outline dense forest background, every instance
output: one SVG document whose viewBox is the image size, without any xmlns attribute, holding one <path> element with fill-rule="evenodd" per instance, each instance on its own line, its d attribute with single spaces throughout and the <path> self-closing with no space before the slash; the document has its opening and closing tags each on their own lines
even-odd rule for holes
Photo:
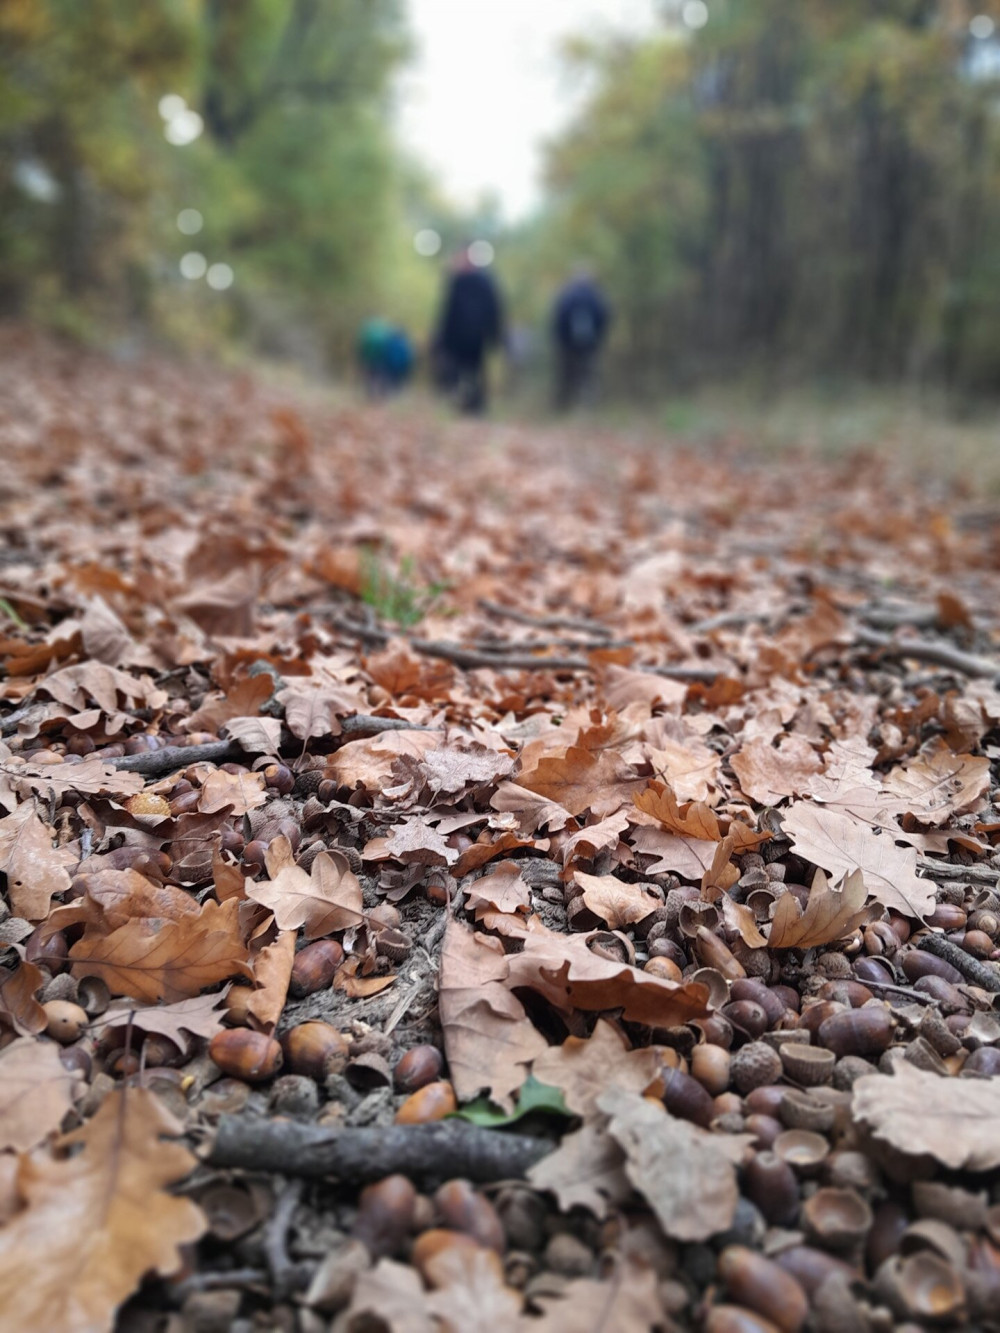
<svg viewBox="0 0 1000 1333">
<path fill-rule="evenodd" d="M 545 204 L 530 222 L 508 229 L 487 201 L 476 217 L 463 216 L 436 194 L 433 182 L 393 142 L 393 82 L 409 56 L 405 6 L 397 0 L 79 0 L 5 0 L 0 7 L 0 310 L 87 336 L 155 334 L 192 349 L 236 345 L 334 371 L 347 364 L 359 320 L 381 310 L 426 337 L 448 248 L 472 233 L 492 240 L 514 322 L 542 334 L 550 295 L 574 263 L 588 263 L 602 277 L 616 310 L 610 377 L 630 392 L 749 374 L 788 380 L 842 377 L 941 384 L 966 394 L 1000 391 L 1000 47 L 987 13 L 958 0 L 712 0 L 710 22 L 693 34 L 681 28 L 666 0 L 661 31 L 641 40 L 577 41 L 566 53 L 567 67 L 587 92 L 571 125 L 550 143 Z M 183 277 L 181 259 L 193 250 L 218 277 L 216 285 Z M 445 244 L 433 259 L 415 253 L 413 235 L 436 229 Z"/>
</svg>

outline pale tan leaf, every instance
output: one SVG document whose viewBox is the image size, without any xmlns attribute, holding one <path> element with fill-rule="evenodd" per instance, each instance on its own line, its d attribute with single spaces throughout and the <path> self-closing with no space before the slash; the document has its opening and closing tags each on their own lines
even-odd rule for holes
<svg viewBox="0 0 1000 1333">
<path fill-rule="evenodd" d="M 141 1033 L 162 1035 L 174 1042 L 183 1053 L 188 1050 L 191 1037 L 197 1036 L 207 1041 L 222 1029 L 225 1010 L 221 1006 L 228 991 L 226 987 L 223 991 L 189 998 L 167 1005 L 157 1005 L 137 1008 L 131 1005 L 119 1008 L 111 1007 L 98 1019 L 97 1032 L 106 1028 L 127 1027 L 130 1021 Z"/>
<path fill-rule="evenodd" d="M 777 901 L 767 942 L 770 948 L 813 948 L 848 937 L 861 925 L 868 921 L 870 914 L 865 909 L 867 893 L 862 872 L 856 870 L 847 875 L 839 889 L 832 888 L 826 876 L 819 869 L 815 874 L 805 910 L 801 909 L 795 896 L 789 892 L 782 894 Z"/>
<path fill-rule="evenodd" d="M 376 861 L 394 859 L 406 864 L 417 864 L 435 866 L 448 866 L 458 860 L 458 852 L 449 846 L 445 838 L 430 824 L 420 817 L 413 817 L 396 826 L 388 836 L 372 838 L 362 851 L 363 859 Z"/>
<path fill-rule="evenodd" d="M 644 919 L 657 909 L 663 906 L 663 894 L 654 884 L 628 883 L 612 875 L 594 876 L 575 870 L 573 881 L 583 889 L 583 901 L 591 912 L 613 929 L 623 929 Z"/>
<path fill-rule="evenodd" d="M 740 750 L 730 756 L 729 762 L 745 795 L 750 799 L 764 805 L 775 805 L 785 798 L 803 794 L 811 777 L 822 772 L 823 762 L 810 743 L 799 734 L 783 735 L 777 747 L 760 738 L 755 738 L 745 743 Z"/>
<path fill-rule="evenodd" d="M 559 1296 L 543 1294 L 533 1295 L 532 1305 L 541 1308 L 542 1318 L 530 1321 L 530 1333 L 649 1333 L 650 1329 L 666 1326 L 655 1270 L 625 1258 L 618 1263 L 611 1277 L 601 1281 L 589 1278 L 578 1278 L 570 1281 Z"/>
<path fill-rule="evenodd" d="M 467 892 L 467 908 L 479 915 L 485 907 L 504 914 L 529 911 L 530 907 L 530 888 L 521 876 L 519 864 L 512 861 L 503 861 L 474 883 Z"/>
<path fill-rule="evenodd" d="M 307 938 L 314 939 L 360 924 L 364 920 L 362 888 L 346 857 L 334 850 L 317 854 L 309 873 L 289 860 L 271 880 L 246 883 L 246 896 L 274 912 L 279 931 L 293 931 L 303 927 Z M 279 837 L 272 845 L 287 841 Z M 269 871 L 273 862 L 269 859 Z"/>
<path fill-rule="evenodd" d="M 990 1172 L 1000 1165 L 1000 1136 L 996 1133 L 1000 1117 L 1000 1078 L 948 1079 L 901 1061 L 892 1076 L 875 1073 L 860 1079 L 854 1084 L 851 1109 L 853 1118 L 864 1126 L 877 1138 L 900 1152 L 916 1157 L 928 1155 L 950 1171 Z"/>
<path fill-rule="evenodd" d="M 625 1156 L 618 1144 L 601 1125 L 590 1123 L 576 1131 L 563 1135 L 558 1149 L 545 1157 L 528 1171 L 527 1178 L 534 1189 L 551 1191 L 555 1196 L 561 1210 L 565 1212 L 576 1206 L 586 1208 L 598 1218 L 607 1216 L 610 1206 L 624 1203 L 633 1192 L 625 1171 Z"/>
<path fill-rule="evenodd" d="M 897 847 L 890 830 L 879 833 L 849 813 L 798 801 L 789 808 L 783 819 L 783 831 L 792 838 L 793 851 L 838 879 L 860 869 L 867 890 L 881 905 L 908 916 L 922 919 L 934 907 L 934 887 L 931 881 L 918 878 L 916 873 L 917 853 L 914 849 Z"/>
<path fill-rule="evenodd" d="M 445 1246 L 424 1264 L 424 1274 L 434 1289 L 427 1298 L 427 1309 L 441 1321 L 442 1333 L 465 1333 L 474 1328 L 490 1329 L 490 1333 L 518 1333 L 523 1299 L 520 1293 L 504 1283 L 502 1262 L 494 1251 L 480 1246 Z"/>
<path fill-rule="evenodd" d="M 254 989 L 246 1005 L 246 1013 L 251 1021 L 250 1026 L 269 1033 L 273 1032 L 282 1014 L 286 1000 L 294 961 L 297 933 L 293 930 L 280 931 L 277 939 L 252 956 L 251 964 L 254 978 Z"/>
<path fill-rule="evenodd" d="M 0 1050 L 0 1149 L 29 1150 L 59 1128 L 64 1117 L 84 1088 L 81 1072 L 68 1070 L 59 1059 L 59 1048 L 54 1042 L 21 1037 Z"/>
<path fill-rule="evenodd" d="M 485 1089 L 495 1102 L 510 1109 L 513 1093 L 525 1080 L 530 1062 L 548 1048 L 545 1040 L 531 1025 L 520 1002 L 507 987 L 508 961 L 498 940 L 474 933 L 452 916 L 447 927 L 441 953 L 439 1002 L 440 1018 L 450 1074 L 460 1101 L 471 1100 Z"/>
<path fill-rule="evenodd" d="M 668 1114 L 663 1108 L 635 1093 L 614 1089 L 606 1092 L 598 1099 L 598 1107 L 611 1117 L 607 1130 L 625 1152 L 627 1176 L 652 1208 L 666 1236 L 683 1242 L 703 1241 L 731 1227 L 739 1197 L 736 1169 L 754 1142 L 752 1135 L 714 1134 Z"/>
<path fill-rule="evenodd" d="M 630 803 L 632 795 L 645 783 L 615 751 L 607 750 L 595 751 L 578 746 L 572 746 L 559 755 L 542 755 L 532 768 L 520 772 L 516 778 L 517 784 L 561 806 L 572 815 L 579 816 L 589 809 L 600 819 Z"/>
<path fill-rule="evenodd" d="M 437 1321 L 431 1317 L 426 1305 L 427 1297 L 419 1276 L 412 1267 L 384 1258 L 371 1269 L 358 1275 L 350 1303 L 345 1315 L 347 1328 L 371 1329 L 389 1333 L 439 1333 Z"/>
<path fill-rule="evenodd" d="M 0 821 L 0 870 L 6 874 L 11 909 L 14 914 L 33 921 L 41 921 L 48 915 L 52 896 L 66 891 L 71 883 L 68 867 L 76 863 L 78 856 L 71 849 L 54 847 L 52 834 L 38 816 L 31 802 L 26 802 Z"/>
<path fill-rule="evenodd" d="M 900 812 L 911 814 L 925 824 L 941 825 L 956 815 L 976 807 L 990 787 L 990 762 L 987 758 L 953 753 L 939 736 L 919 753 L 888 773 L 883 781 L 883 792 L 895 797 Z"/>
<path fill-rule="evenodd" d="M 584 1039 L 570 1036 L 561 1046 L 549 1048 L 533 1062 L 532 1072 L 539 1081 L 561 1089 L 568 1108 L 586 1120 L 597 1114 L 597 1099 L 611 1086 L 641 1094 L 654 1080 L 663 1065 L 659 1054 L 652 1048 L 630 1050 L 618 1030 L 602 1018 L 597 1023 L 591 1037 Z"/>
<path fill-rule="evenodd" d="M 181 1247 L 196 1240 L 206 1229 L 205 1219 L 193 1201 L 169 1196 L 163 1187 L 179 1182 L 197 1165 L 188 1149 L 162 1139 L 181 1130 L 148 1090 L 135 1087 L 109 1094 L 94 1117 L 62 1142 L 82 1149 L 71 1157 L 58 1159 L 37 1154 L 21 1159 L 17 1186 L 25 1208 L 0 1230 L 0 1308 L 5 1329 L 92 1333 L 110 1330 L 116 1310 L 150 1270 L 167 1276 L 182 1264 Z"/>
<path fill-rule="evenodd" d="M 258 772 L 243 771 L 234 773 L 219 769 L 208 774 L 203 780 L 198 801 L 198 810 L 203 813 L 213 813 L 229 808 L 231 816 L 242 816 L 266 803 L 267 797 L 265 792 L 263 775 Z"/>
</svg>

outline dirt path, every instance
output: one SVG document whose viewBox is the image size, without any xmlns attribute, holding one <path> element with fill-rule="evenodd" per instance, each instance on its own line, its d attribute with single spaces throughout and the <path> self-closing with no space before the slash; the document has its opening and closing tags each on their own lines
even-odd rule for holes
<svg viewBox="0 0 1000 1333">
<path fill-rule="evenodd" d="M 923 493 L 900 460 L 760 459 L 723 443 L 697 457 L 650 436 L 440 420 L 433 412 L 339 406 L 198 366 L 121 365 L 8 333 L 0 373 L 0 869 L 6 873 L 0 1027 L 0 1329 L 475 1330 L 799 1329 L 873 1329 L 930 1317 L 984 1321 L 996 1304 L 995 1223 L 984 1201 L 1000 1156 L 981 1124 L 1000 1113 L 997 814 L 1000 523 Z M 900 1259 L 897 1238 L 917 1218 L 937 1220 L 907 1245 L 935 1252 Z M 910 1187 L 935 1173 L 961 1194 Z"/>
</svg>

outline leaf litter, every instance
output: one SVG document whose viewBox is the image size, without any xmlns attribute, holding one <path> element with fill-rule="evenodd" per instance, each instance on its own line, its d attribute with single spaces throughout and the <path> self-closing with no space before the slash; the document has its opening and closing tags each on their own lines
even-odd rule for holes
<svg viewBox="0 0 1000 1333">
<path fill-rule="evenodd" d="M 291 1326 L 325 1258 L 362 1254 L 341 1290 L 309 1308 L 309 1328 L 467 1329 L 485 1314 L 496 1329 L 668 1330 L 693 1326 L 711 1300 L 696 1255 L 725 1241 L 751 1204 L 750 1074 L 717 1083 L 704 1054 L 728 1028 L 734 1072 L 752 1036 L 718 1011 L 758 983 L 796 999 L 777 1025 L 822 1042 L 798 1017 L 817 1003 L 846 1014 L 845 983 L 861 984 L 888 1037 L 852 1090 L 835 1081 L 840 1120 L 879 1171 L 884 1153 L 965 1174 L 993 1171 L 1000 1028 L 990 1015 L 998 889 L 1000 693 L 965 667 L 997 656 L 997 625 L 958 611 L 999 606 L 994 528 L 934 502 L 901 463 L 739 459 L 724 446 L 699 456 L 601 432 L 467 425 L 287 398 L 247 379 L 151 364 L 138 395 L 120 366 L 43 344 L 5 359 L 0 427 L 10 488 L 0 501 L 2 604 L 14 611 L 0 644 L 0 863 L 5 889 L 0 947 L 1 1327 L 93 1330 L 171 1310 L 193 1327 L 215 1299 L 234 1317 Z M 545 1147 L 525 1177 L 474 1191 L 477 1224 L 447 1201 L 448 1162 L 413 1178 L 423 1204 L 379 1254 L 354 1242 L 366 1204 L 348 1184 L 321 1178 L 288 1195 L 276 1179 L 242 1262 L 205 1232 L 204 1188 L 262 1188 L 212 1156 L 220 1115 L 291 1138 L 296 1126 L 344 1137 L 374 1126 L 386 1139 L 459 1106 L 469 1131 Z M 357 596 L 375 546 L 381 566 L 437 590 L 403 626 Z M 297 1032 L 318 1023 L 327 1047 L 319 1066 L 296 1051 Z M 259 1077 L 245 1052 L 281 1041 L 285 1064 Z M 817 1096 L 761 1055 L 782 1096 Z M 218 1040 L 233 1032 L 246 1051 L 230 1066 Z M 903 630 L 874 642 L 888 604 Z M 434 1072 L 408 1083 L 407 1056 Z M 698 1114 L 674 1097 L 696 1085 Z M 444 1235 L 426 1262 L 418 1244 Z"/>
</svg>

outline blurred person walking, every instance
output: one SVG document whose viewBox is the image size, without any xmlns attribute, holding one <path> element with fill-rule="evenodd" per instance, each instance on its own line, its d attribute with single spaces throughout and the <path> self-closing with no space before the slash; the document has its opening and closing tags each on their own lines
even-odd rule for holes
<svg viewBox="0 0 1000 1333">
<path fill-rule="evenodd" d="M 461 250 L 452 263 L 432 349 L 435 378 L 439 388 L 454 395 L 460 411 L 475 414 L 485 413 L 488 400 L 486 354 L 501 343 L 503 337 L 504 313 L 497 285 L 485 267 L 474 262 L 472 245 Z"/>
<path fill-rule="evenodd" d="M 552 329 L 556 358 L 555 405 L 558 411 L 568 410 L 579 402 L 593 397 L 597 358 L 611 322 L 611 311 L 603 292 L 588 270 L 580 267 L 558 294 L 553 308 Z"/>
</svg>

